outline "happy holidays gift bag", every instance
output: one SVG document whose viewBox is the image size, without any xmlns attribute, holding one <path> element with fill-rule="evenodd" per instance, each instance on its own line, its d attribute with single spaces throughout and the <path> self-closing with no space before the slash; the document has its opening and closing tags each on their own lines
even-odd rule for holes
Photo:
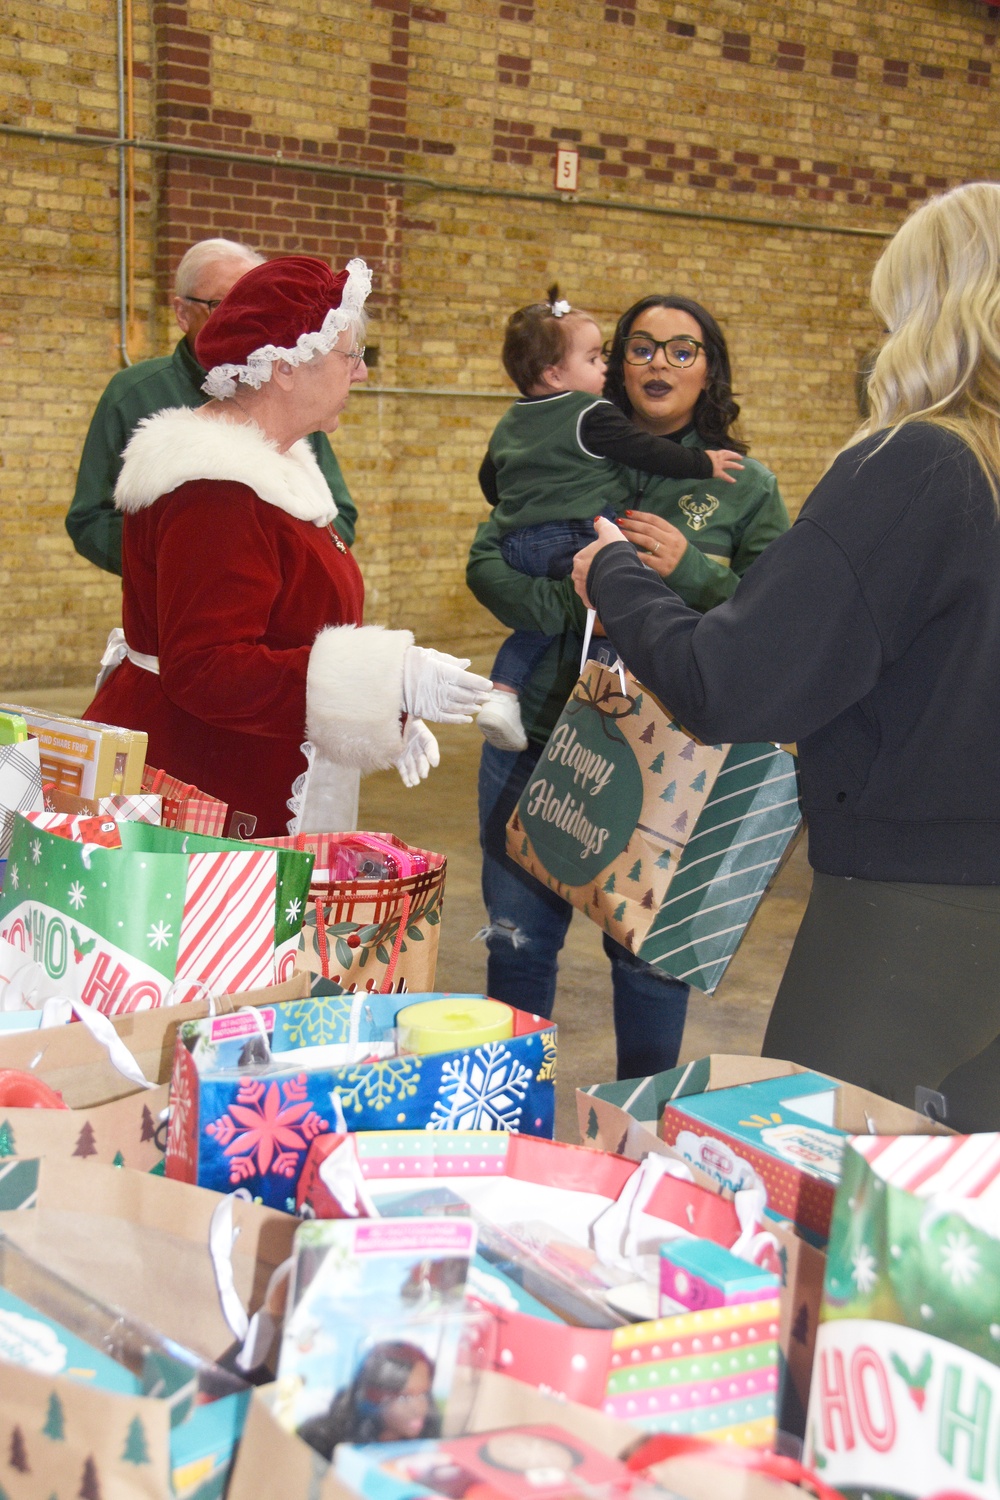
<svg viewBox="0 0 1000 1500">
<path fill-rule="evenodd" d="M 313 857 L 297 851 L 271 849 L 134 822 L 114 824 L 114 837 L 121 847 L 101 848 L 74 842 L 32 825 L 30 818 L 18 817 L 0 907 L 0 937 L 34 956 L 52 980 L 65 985 L 68 994 L 109 1015 L 161 1006 L 169 998 L 188 998 L 205 990 L 222 992 L 259 987 L 287 978 L 293 966 Z"/>
<path fill-rule="evenodd" d="M 832 1222 L 807 1430 L 807 1455 L 831 1485 L 850 1497 L 865 1493 L 889 1500 L 952 1496 L 979 1500 L 1000 1495 L 996 1414 L 1000 1411 L 1000 1134 L 962 1137 L 856 1137 L 846 1152 Z"/>
<path fill-rule="evenodd" d="M 712 994 L 715 990 L 765 890 L 777 870 L 801 821 L 793 757 L 772 744 L 704 745 L 689 735 L 672 715 L 627 672 L 619 673 L 590 661 L 574 689 L 507 827 L 507 854 L 641 959 Z"/>
</svg>

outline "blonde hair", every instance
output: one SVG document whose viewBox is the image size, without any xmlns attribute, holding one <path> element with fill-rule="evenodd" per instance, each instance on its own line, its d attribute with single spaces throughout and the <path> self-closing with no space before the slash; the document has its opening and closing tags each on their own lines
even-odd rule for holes
<svg viewBox="0 0 1000 1500">
<path fill-rule="evenodd" d="M 921 205 L 901 227 L 878 260 L 871 281 L 871 305 L 888 332 L 868 382 L 869 415 L 848 446 L 887 428 L 886 443 L 905 423 L 929 422 L 954 434 L 967 445 L 980 465 L 1000 511 L 1000 184 L 981 182 L 958 187 Z"/>
</svg>

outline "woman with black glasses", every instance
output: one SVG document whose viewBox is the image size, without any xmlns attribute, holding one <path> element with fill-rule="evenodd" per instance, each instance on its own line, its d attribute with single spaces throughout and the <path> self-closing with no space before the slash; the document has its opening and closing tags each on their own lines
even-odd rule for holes
<svg viewBox="0 0 1000 1500">
<path fill-rule="evenodd" d="M 484 745 L 479 785 L 484 900 L 487 908 L 488 990 L 495 997 L 543 1015 L 552 1014 L 559 955 L 572 913 L 572 908 L 505 857 L 505 827 L 578 674 L 584 614 L 567 579 L 525 577 L 503 561 L 500 530 L 493 519 L 479 528 L 470 555 L 466 579 L 477 598 L 511 629 L 537 631 L 556 638 L 522 692 L 521 713 L 529 748 L 518 753 Z M 789 523 L 773 474 L 748 457 L 734 481 L 675 479 L 624 470 L 629 512 L 622 521 L 646 562 L 695 608 L 704 611 L 728 598 L 752 561 Z M 698 303 L 679 297 L 646 297 L 622 315 L 606 353 L 608 365 L 604 392 L 643 432 L 671 438 L 694 450 L 747 448 L 731 431 L 740 410 L 732 397 L 728 350 L 719 324 Z M 629 1077 L 673 1066 L 680 1048 L 689 987 L 642 963 L 607 937 L 604 946 L 611 961 L 618 1076 Z"/>
</svg>

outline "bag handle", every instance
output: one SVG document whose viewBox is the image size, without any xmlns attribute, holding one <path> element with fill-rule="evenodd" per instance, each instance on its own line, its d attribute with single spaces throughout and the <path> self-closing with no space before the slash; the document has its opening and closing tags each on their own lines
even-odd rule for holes
<svg viewBox="0 0 1000 1500">
<path fill-rule="evenodd" d="M 596 620 L 596 609 L 588 606 L 581 656 L 580 673 L 582 674 L 586 667 L 588 659 L 588 653 Z M 619 655 L 616 661 L 616 667 L 619 677 L 623 696 L 627 696 L 627 690 L 624 666 Z"/>
<path fill-rule="evenodd" d="M 411 897 L 409 892 L 404 890 L 401 894 L 400 903 L 400 915 L 398 928 L 389 959 L 384 980 L 379 990 L 380 993 L 392 993 L 395 972 L 405 935 L 411 908 Z M 330 979 L 329 944 L 327 934 L 327 922 L 323 908 L 324 904 L 322 897 L 317 897 L 314 901 L 316 916 L 316 926 L 317 948 L 320 960 L 322 978 Z"/>
<path fill-rule="evenodd" d="M 632 1471 L 641 1471 L 672 1458 L 690 1456 L 709 1458 L 732 1467 L 759 1473 L 794 1485 L 807 1487 L 819 1500 L 842 1500 L 839 1492 L 830 1487 L 812 1470 L 797 1460 L 765 1450 L 720 1443 L 689 1435 L 656 1434 L 642 1442 L 625 1460 L 626 1466 Z"/>
</svg>

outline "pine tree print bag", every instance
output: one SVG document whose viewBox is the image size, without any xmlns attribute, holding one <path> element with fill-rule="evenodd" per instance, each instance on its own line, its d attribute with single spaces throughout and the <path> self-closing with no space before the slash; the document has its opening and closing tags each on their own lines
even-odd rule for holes
<svg viewBox="0 0 1000 1500">
<path fill-rule="evenodd" d="M 507 852 L 511 858 L 643 960 L 710 993 L 715 991 L 767 886 L 773 878 L 801 822 L 794 758 L 772 744 L 706 746 L 689 735 L 672 715 L 630 675 L 589 662 L 573 691 L 507 827 Z"/>
</svg>

